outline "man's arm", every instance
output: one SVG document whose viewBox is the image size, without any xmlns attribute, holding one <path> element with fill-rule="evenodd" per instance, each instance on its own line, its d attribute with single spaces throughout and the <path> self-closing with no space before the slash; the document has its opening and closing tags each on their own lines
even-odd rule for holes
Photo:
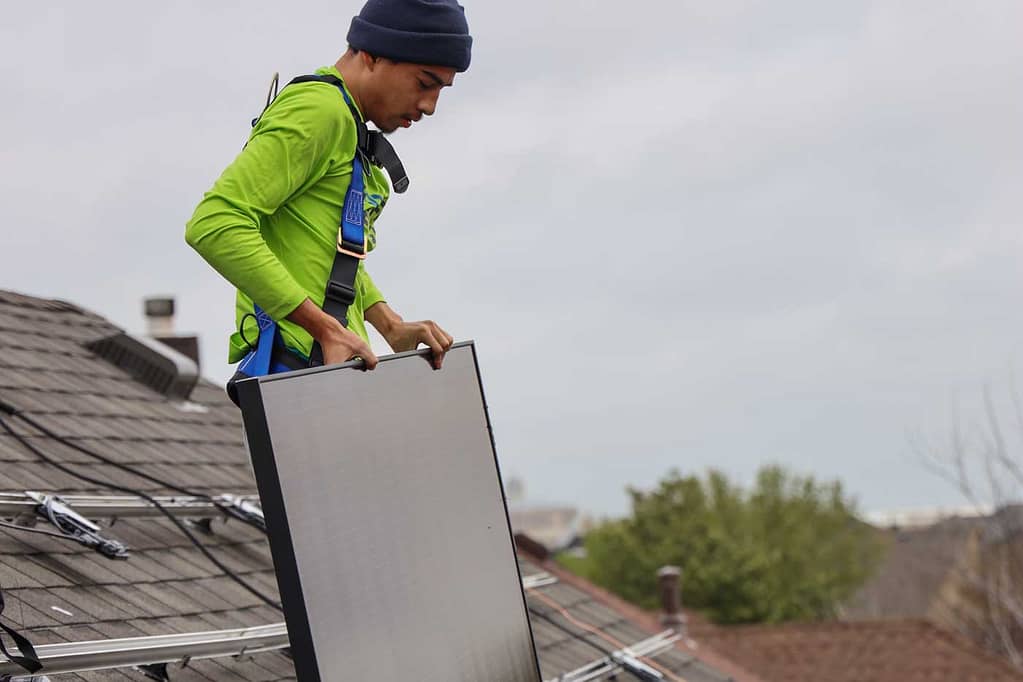
<svg viewBox="0 0 1023 682">
<path fill-rule="evenodd" d="M 344 135 L 355 135 L 355 130 L 344 130 L 343 119 L 337 113 L 337 91 L 332 87 L 307 85 L 287 88 L 261 119 L 247 145 L 206 194 L 186 227 L 185 240 L 216 270 L 276 320 L 287 318 L 303 327 L 323 347 L 325 363 L 345 362 L 353 356 L 363 357 L 369 370 L 376 366 L 376 357 L 362 339 L 318 308 L 268 247 L 260 232 L 261 219 L 273 213 L 292 196 L 323 176 L 328 167 L 330 154 L 341 144 Z"/>
</svg>

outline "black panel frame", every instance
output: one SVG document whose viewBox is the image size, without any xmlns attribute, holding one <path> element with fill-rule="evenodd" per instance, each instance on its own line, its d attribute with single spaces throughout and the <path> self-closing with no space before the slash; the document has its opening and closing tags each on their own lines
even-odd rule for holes
<svg viewBox="0 0 1023 682">
<path fill-rule="evenodd" d="M 239 402 L 242 411 L 245 430 L 266 526 L 277 583 L 289 636 L 291 653 L 298 681 L 321 682 L 318 665 L 295 553 L 285 508 L 281 485 L 270 438 L 260 386 L 257 377 L 237 383 Z"/>
</svg>

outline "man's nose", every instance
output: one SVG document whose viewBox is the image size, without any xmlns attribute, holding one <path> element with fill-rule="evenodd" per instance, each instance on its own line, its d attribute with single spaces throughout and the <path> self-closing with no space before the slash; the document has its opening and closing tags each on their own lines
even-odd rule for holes
<svg viewBox="0 0 1023 682">
<path fill-rule="evenodd" d="M 421 112 L 427 116 L 432 116 L 435 112 L 439 96 L 439 92 L 426 95 L 420 100 L 418 107 Z"/>
</svg>

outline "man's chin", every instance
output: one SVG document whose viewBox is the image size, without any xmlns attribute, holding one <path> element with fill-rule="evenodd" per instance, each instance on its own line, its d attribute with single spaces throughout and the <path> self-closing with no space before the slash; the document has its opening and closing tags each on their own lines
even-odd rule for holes
<svg viewBox="0 0 1023 682">
<path fill-rule="evenodd" d="M 373 125 L 376 129 L 386 135 L 393 133 L 400 126 L 397 122 L 386 126 L 382 125 L 378 120 L 371 119 L 367 122 L 374 124 Z"/>
</svg>

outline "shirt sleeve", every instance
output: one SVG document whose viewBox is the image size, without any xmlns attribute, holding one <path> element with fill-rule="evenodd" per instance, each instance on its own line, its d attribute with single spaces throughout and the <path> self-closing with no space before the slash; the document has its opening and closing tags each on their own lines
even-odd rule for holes
<svg viewBox="0 0 1023 682">
<path fill-rule="evenodd" d="M 357 290 L 359 290 L 363 311 L 365 311 L 377 303 L 386 301 L 385 297 L 375 284 L 364 266 L 364 261 L 359 266 L 356 277 Z"/>
<path fill-rule="evenodd" d="M 256 125 L 246 146 L 205 195 L 186 226 L 185 239 L 210 265 L 275 319 L 283 319 L 305 300 L 307 294 L 268 247 L 260 232 L 261 219 L 272 214 L 290 198 L 321 178 L 328 170 L 332 153 L 341 143 L 345 127 L 337 102 L 339 94 L 334 86 L 314 83 L 286 87 Z"/>
</svg>

